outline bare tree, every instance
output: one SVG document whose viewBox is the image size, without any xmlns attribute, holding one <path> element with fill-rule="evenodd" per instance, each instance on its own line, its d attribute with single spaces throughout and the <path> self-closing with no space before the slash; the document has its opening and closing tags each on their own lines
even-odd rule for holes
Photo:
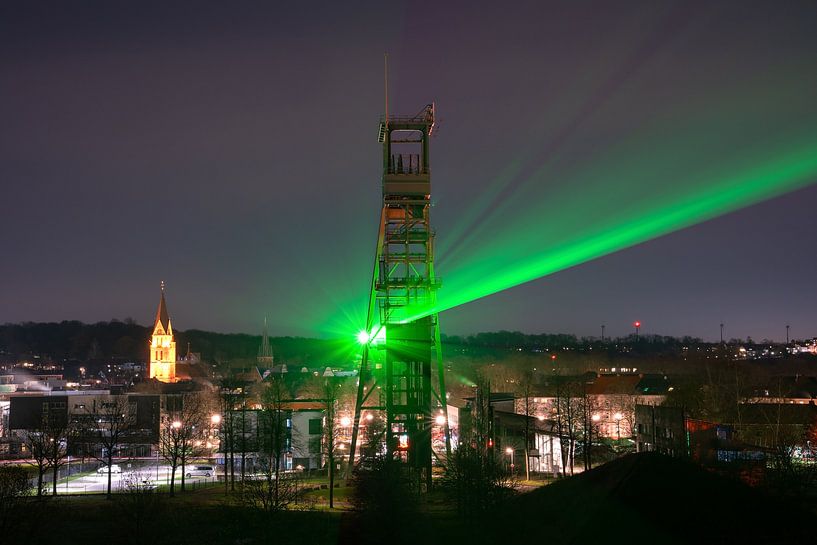
<svg viewBox="0 0 817 545">
<path fill-rule="evenodd" d="M 37 471 L 37 496 L 42 497 L 44 489 L 44 477 L 48 468 L 48 460 L 49 438 L 46 433 L 42 430 L 42 426 L 38 426 L 38 429 L 30 430 L 26 430 L 24 437 L 23 443 L 29 452 Z"/>
<path fill-rule="evenodd" d="M 180 446 L 181 478 L 181 489 L 184 493 L 185 487 L 186 467 L 190 459 L 202 454 L 203 434 L 206 430 L 207 416 L 207 405 L 201 394 L 189 394 L 182 397 L 182 409 L 178 416 L 181 424 L 180 435 Z"/>
<path fill-rule="evenodd" d="M 532 371 L 527 370 L 520 377 L 517 390 L 520 397 L 520 402 L 518 406 L 525 417 L 524 428 L 524 456 L 526 480 L 530 481 L 530 447 L 532 442 L 531 423 L 531 419 L 533 415 L 532 390 L 533 375 Z"/>
<path fill-rule="evenodd" d="M 290 479 L 284 484 L 281 472 L 284 460 L 284 455 L 291 446 L 291 427 L 287 426 L 288 414 L 287 403 L 292 399 L 282 377 L 278 377 L 270 380 L 261 396 L 263 407 L 259 424 L 259 451 L 265 453 L 265 458 L 262 462 L 265 487 L 269 497 L 264 503 L 269 505 L 271 509 L 279 509 L 293 500 L 292 494 L 294 481 Z"/>
<path fill-rule="evenodd" d="M 492 417 L 490 402 L 490 384 L 483 374 L 477 377 L 476 395 L 472 404 L 466 428 L 462 430 L 461 443 L 447 460 L 441 482 L 443 489 L 456 503 L 460 514 L 467 518 L 475 518 L 484 515 L 514 492 L 512 477 L 495 453 Z"/>
<path fill-rule="evenodd" d="M 170 496 L 175 495 L 175 482 L 176 472 L 180 464 L 181 452 L 181 422 L 172 418 L 165 418 L 162 424 L 160 435 L 160 453 L 170 466 Z"/>
<path fill-rule="evenodd" d="M 127 440 L 133 430 L 133 422 L 135 411 L 131 409 L 127 396 L 121 395 L 117 396 L 105 396 L 95 403 L 88 414 L 89 418 L 85 420 L 90 428 L 81 432 L 86 435 L 86 440 L 99 448 L 90 449 L 89 455 L 103 463 L 107 469 L 107 499 L 111 498 L 112 470 L 113 460 L 115 455 Z M 90 410 L 86 406 L 86 411 Z"/>
<path fill-rule="evenodd" d="M 322 401 L 324 405 L 324 422 L 322 432 L 322 448 L 324 457 L 326 461 L 327 471 L 329 482 L 329 507 L 334 509 L 334 486 L 336 467 L 336 457 L 340 441 L 341 431 L 337 420 L 338 400 L 338 391 L 341 385 L 332 377 L 325 377 L 322 386 Z"/>
<path fill-rule="evenodd" d="M 168 413 L 163 423 L 160 438 L 160 447 L 163 458 L 170 464 L 171 469 L 170 492 L 171 496 L 175 494 L 176 471 L 181 468 L 181 489 L 183 493 L 185 487 L 186 465 L 190 458 L 200 451 L 201 439 L 202 434 L 206 428 L 206 405 L 200 394 L 186 394 L 180 398 L 178 409 Z"/>
<path fill-rule="evenodd" d="M 237 421 L 236 412 L 236 407 L 243 406 L 244 391 L 245 383 L 230 377 L 226 377 L 221 380 L 220 395 L 223 413 L 222 422 L 222 450 L 224 454 L 224 460 L 225 492 L 235 489 L 235 460 L 236 444 L 241 427 Z M 229 464 L 229 479 L 228 476 L 228 462 Z"/>
<path fill-rule="evenodd" d="M 77 436 L 75 428 L 66 419 L 63 421 L 51 421 L 47 426 L 47 431 L 46 458 L 49 466 L 52 472 L 52 494 L 57 496 L 57 486 L 59 469 L 65 465 L 68 455 L 70 445 Z"/>
<path fill-rule="evenodd" d="M 557 431 L 559 436 L 562 453 L 563 474 L 568 471 L 573 475 L 577 442 L 581 436 L 583 429 L 583 423 L 586 416 L 583 403 L 582 386 L 579 380 L 559 380 L 556 385 L 556 411 Z"/>
</svg>

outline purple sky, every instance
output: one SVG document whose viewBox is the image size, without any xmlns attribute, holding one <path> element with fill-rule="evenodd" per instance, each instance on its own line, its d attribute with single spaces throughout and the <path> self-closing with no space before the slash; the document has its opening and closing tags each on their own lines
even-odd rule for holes
<svg viewBox="0 0 817 545">
<path fill-rule="evenodd" d="M 595 153 L 633 129 L 605 111 L 614 95 L 639 114 L 696 110 L 694 97 L 751 100 L 750 82 L 767 80 L 791 111 L 803 111 L 795 127 L 780 122 L 768 131 L 817 130 L 817 4 L 793 2 L 379 2 L 375 3 L 257 2 L 7 2 L 0 6 L 0 197 L 0 276 L 0 322 L 133 318 L 147 324 L 155 313 L 160 279 L 165 281 L 174 327 L 257 333 L 266 314 L 273 334 L 326 335 L 309 319 L 366 295 L 379 211 L 380 150 L 374 133 L 382 108 L 382 54 L 390 53 L 392 111 L 412 113 L 437 100 L 441 124 L 432 149 L 435 195 L 434 221 L 441 247 L 477 198 L 499 172 L 549 130 Z M 444 313 L 444 333 L 513 329 L 597 335 L 603 322 L 609 336 L 627 334 L 634 319 L 644 322 L 642 332 L 717 338 L 719 322 L 726 322 L 726 337 L 783 338 L 789 322 L 794 337 L 816 336 L 817 188 L 810 187 Z M 760 101 L 749 106 L 773 118 L 777 104 Z M 657 74 L 674 76 L 665 86 L 647 85 Z M 579 105 L 573 99 L 583 92 L 591 97 Z M 540 149 L 536 161 L 553 150 Z"/>
</svg>

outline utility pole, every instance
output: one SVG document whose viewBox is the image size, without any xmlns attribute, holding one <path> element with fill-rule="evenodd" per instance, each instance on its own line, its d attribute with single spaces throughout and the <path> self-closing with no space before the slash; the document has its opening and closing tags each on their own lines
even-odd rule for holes
<svg viewBox="0 0 817 545">
<path fill-rule="evenodd" d="M 724 323 L 720 323 L 720 344 L 723 345 L 723 335 Z"/>
<path fill-rule="evenodd" d="M 790 330 L 790 325 L 787 324 L 785 327 L 786 327 L 786 344 L 788 345 L 790 342 L 789 332 Z"/>
<path fill-rule="evenodd" d="M 605 326 L 603 323 L 601 326 L 601 339 L 602 343 L 604 342 L 605 334 Z"/>
</svg>

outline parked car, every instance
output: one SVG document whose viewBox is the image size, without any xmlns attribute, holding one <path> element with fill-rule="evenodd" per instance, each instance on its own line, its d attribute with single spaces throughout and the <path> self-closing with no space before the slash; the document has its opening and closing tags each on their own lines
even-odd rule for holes
<svg viewBox="0 0 817 545">
<path fill-rule="evenodd" d="M 198 476 L 211 477 L 214 473 L 214 468 L 211 466 L 194 466 L 186 472 L 186 477 Z"/>
<path fill-rule="evenodd" d="M 122 473 L 122 470 L 120 466 L 116 464 L 112 464 L 110 468 L 110 472 L 118 474 Z M 98 467 L 97 473 L 100 474 L 107 474 L 108 472 L 108 467 L 105 465 L 99 468 Z"/>
</svg>

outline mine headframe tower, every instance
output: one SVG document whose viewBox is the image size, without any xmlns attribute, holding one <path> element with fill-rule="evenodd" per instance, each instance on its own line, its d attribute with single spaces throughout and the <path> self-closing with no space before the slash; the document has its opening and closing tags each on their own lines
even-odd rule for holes
<svg viewBox="0 0 817 545">
<path fill-rule="evenodd" d="M 432 312 L 440 284 L 434 273 L 434 236 L 429 217 L 431 187 L 430 183 L 429 140 L 435 127 L 435 106 L 430 104 L 414 117 L 384 116 L 380 122 L 378 140 L 383 145 L 382 206 L 366 326 L 367 337 L 364 341 L 350 450 L 350 468 L 354 462 L 363 409 L 384 411 L 385 415 L 385 446 L 388 457 L 402 461 L 415 472 L 421 487 L 430 488 L 432 461 L 432 427 L 439 426 L 444 435 L 446 451 L 451 452 L 438 315 Z M 432 378 L 432 367 L 437 371 L 436 386 Z M 372 357 L 375 350 L 380 351 L 379 357 Z"/>
</svg>

